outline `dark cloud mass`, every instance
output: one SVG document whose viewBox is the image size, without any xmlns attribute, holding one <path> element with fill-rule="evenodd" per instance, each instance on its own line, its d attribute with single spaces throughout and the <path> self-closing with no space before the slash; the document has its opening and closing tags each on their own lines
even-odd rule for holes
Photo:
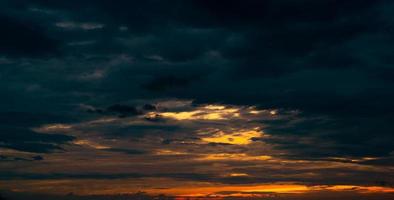
<svg viewBox="0 0 394 200">
<path fill-rule="evenodd" d="M 10 171 L 13 161 L 17 167 L 11 174 L 1 173 L 0 179 L 30 179 L 95 178 L 106 178 L 98 176 L 105 167 L 98 165 L 91 174 L 83 175 L 83 167 L 74 175 L 56 171 L 60 154 L 76 163 L 94 157 L 94 163 L 111 157 L 121 164 L 112 168 L 132 179 L 136 173 L 121 162 L 123 158 L 154 174 L 148 177 L 169 178 L 231 184 L 281 182 L 288 181 L 309 184 L 328 184 L 371 185 L 371 179 L 386 181 L 388 175 L 392 175 L 394 151 L 394 59 L 392 55 L 394 43 L 394 2 L 387 0 L 242 0 L 187 0 L 161 1 L 155 0 L 114 2 L 106 0 L 84 1 L 4 0 L 0 4 L 0 162 L 8 164 L 2 170 Z M 305 162 L 338 162 L 344 164 L 357 164 L 359 171 L 349 171 L 349 166 L 335 166 L 327 174 L 334 174 L 325 181 L 313 174 L 323 174 L 324 170 L 312 169 L 302 172 L 292 169 L 280 169 L 282 177 L 274 166 L 261 166 L 271 171 L 265 180 L 254 168 L 260 165 L 257 156 L 262 154 L 291 162 L 301 160 Z M 156 167 L 171 168 L 162 156 L 167 157 L 189 155 L 197 163 L 181 163 L 188 171 L 165 176 Z M 203 176 L 208 170 L 208 161 L 211 168 L 222 167 L 236 175 L 229 177 L 217 174 Z M 54 175 L 40 175 L 41 162 L 53 167 Z M 28 165 L 30 177 L 22 176 L 19 170 L 28 161 L 35 161 Z M 230 158 L 222 159 L 229 154 L 239 155 L 245 167 Z M 361 174 L 359 179 L 341 179 L 339 173 L 346 177 Z M 245 141 L 236 140 L 246 134 L 252 135 Z M 367 166 L 380 168 L 368 174 Z M 308 174 L 301 179 L 296 173 Z M 122 178 L 109 174 L 110 179 Z M 149 164 L 159 162 L 154 168 Z M 256 134 L 260 129 L 264 135 Z"/>
<path fill-rule="evenodd" d="M 9 17 L 4 16 L 0 16 L 0 25 L 2 28 L 2 39 L 0 45 L 0 52 L 4 55 L 20 57 L 27 56 L 41 56 L 49 54 L 55 54 L 57 50 L 58 43 L 54 40 L 45 35 L 45 34 L 42 30 L 41 32 L 39 27 L 29 27 L 30 22 L 22 22 L 17 19 L 13 19 Z"/>
</svg>

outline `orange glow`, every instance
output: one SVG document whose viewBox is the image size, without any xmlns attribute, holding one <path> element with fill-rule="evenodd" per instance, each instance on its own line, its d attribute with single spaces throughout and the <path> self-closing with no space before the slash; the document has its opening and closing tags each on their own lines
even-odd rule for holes
<svg viewBox="0 0 394 200">
<path fill-rule="evenodd" d="M 228 175 L 231 177 L 237 177 L 250 176 L 248 174 L 244 173 L 232 173 Z"/>
<path fill-rule="evenodd" d="M 320 190 L 339 191 L 349 191 L 347 190 L 357 191 L 361 193 L 392 193 L 394 192 L 394 188 L 387 187 L 373 186 L 365 186 L 347 185 L 340 185 L 326 186 L 322 185 L 324 186 L 317 186 L 311 187 L 311 190 Z"/>
<path fill-rule="evenodd" d="M 252 110 L 248 112 L 251 114 L 260 114 L 262 112 L 257 110 L 256 110 Z"/>
<path fill-rule="evenodd" d="M 214 110 L 222 110 L 226 108 L 225 106 L 219 105 L 206 105 L 208 106 L 204 106 L 204 108 Z"/>
<path fill-rule="evenodd" d="M 96 149 L 107 149 L 111 148 L 109 146 L 101 145 L 91 141 L 87 140 L 75 140 L 77 141 L 73 141 L 73 144 L 84 146 L 85 146 Z"/>
<path fill-rule="evenodd" d="M 257 160 L 261 160 L 263 161 L 271 159 L 272 157 L 267 155 L 255 156 L 248 155 L 243 153 L 236 153 L 234 154 L 223 153 L 219 154 L 209 154 L 205 155 L 198 159 L 199 160 L 233 160 L 244 161 Z"/>
<path fill-rule="evenodd" d="M 156 151 L 155 154 L 158 155 L 183 155 L 188 153 L 176 151 L 165 149 L 160 149 Z"/>
<path fill-rule="evenodd" d="M 342 185 L 319 185 L 311 186 L 295 183 L 277 183 L 267 184 L 235 185 L 216 184 L 204 182 L 197 182 L 189 181 L 183 182 L 172 179 L 150 178 L 144 178 L 140 179 L 130 179 L 98 180 L 92 179 L 76 180 L 71 179 L 49 180 L 24 180 L 0 181 L 4 189 L 9 189 L 13 191 L 29 192 L 46 192 L 54 194 L 66 194 L 72 191 L 76 194 L 85 195 L 97 195 L 120 194 L 134 193 L 139 191 L 143 191 L 153 195 L 163 194 L 181 197 L 203 197 L 207 196 L 214 197 L 239 196 L 246 197 L 252 195 L 264 195 L 269 193 L 280 194 L 303 194 L 319 192 L 333 192 L 350 191 L 361 194 L 368 193 L 394 193 L 394 188 L 390 187 L 372 186 Z M 87 190 L 85 186 L 94 184 L 96 186 Z M 149 188 L 140 186 L 146 185 L 147 182 L 152 183 Z"/>
<path fill-rule="evenodd" d="M 307 186 L 294 184 L 273 184 L 271 185 L 239 185 L 235 186 L 223 185 L 217 185 L 206 187 L 183 187 L 164 189 L 153 189 L 149 192 L 156 194 L 163 193 L 172 195 L 183 196 L 191 196 L 193 197 L 211 195 L 217 193 L 229 191 L 236 191 L 240 193 L 268 193 L 266 192 L 275 193 L 300 193 L 308 191 L 309 189 Z"/>
<path fill-rule="evenodd" d="M 237 196 L 241 197 L 256 196 L 260 193 L 263 195 L 269 193 L 297 194 L 301 194 L 316 191 L 330 191 L 334 192 L 351 190 L 360 193 L 394 193 L 394 188 L 373 186 L 361 186 L 345 185 L 323 186 L 309 186 L 297 184 L 268 184 L 266 185 L 247 185 L 227 186 L 229 185 L 221 186 L 219 185 L 207 187 L 192 188 L 188 187 L 181 187 L 168 189 L 156 190 L 150 191 L 155 194 L 159 194 L 161 192 L 166 194 L 175 195 L 181 197 L 200 197 L 207 196 L 218 197 Z M 230 194 L 221 194 L 229 191 L 235 192 Z"/>
<path fill-rule="evenodd" d="M 57 123 L 59 124 L 48 124 L 32 129 L 38 132 L 47 133 L 51 133 L 59 131 L 64 132 L 69 130 L 73 128 L 73 126 L 68 124 L 63 124 Z"/>
<path fill-rule="evenodd" d="M 214 136 L 206 137 L 202 137 L 201 139 L 206 142 L 213 143 L 223 143 L 240 145 L 244 145 L 249 144 L 253 141 L 250 140 L 255 137 L 261 137 L 262 135 L 261 130 L 260 132 L 257 128 L 256 130 L 242 130 L 231 133 L 226 133 L 222 131 L 217 132 Z"/>
<path fill-rule="evenodd" d="M 200 107 L 196 108 L 196 110 L 179 112 L 151 112 L 146 114 L 147 117 L 152 116 L 156 116 L 156 115 L 177 120 L 222 120 L 239 117 L 240 115 L 240 110 L 237 108 L 226 108 L 225 106 L 219 105 L 207 105 Z"/>
<path fill-rule="evenodd" d="M 271 110 L 270 113 L 272 115 L 276 115 L 277 113 L 277 111 L 275 110 Z"/>
</svg>

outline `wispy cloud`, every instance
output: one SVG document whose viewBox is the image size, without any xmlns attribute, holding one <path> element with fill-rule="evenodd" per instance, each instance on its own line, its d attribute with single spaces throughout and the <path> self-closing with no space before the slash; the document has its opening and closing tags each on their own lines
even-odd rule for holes
<svg viewBox="0 0 394 200">
<path fill-rule="evenodd" d="M 70 30 L 80 29 L 83 30 L 90 30 L 101 29 L 105 27 L 105 25 L 104 24 L 88 22 L 78 22 L 68 21 L 64 21 L 62 22 L 56 22 L 55 25 L 57 27 Z"/>
</svg>

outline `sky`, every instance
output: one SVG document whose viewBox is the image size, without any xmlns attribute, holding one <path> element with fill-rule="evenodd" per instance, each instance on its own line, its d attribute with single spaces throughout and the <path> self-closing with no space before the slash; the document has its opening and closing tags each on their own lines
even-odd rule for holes
<svg viewBox="0 0 394 200">
<path fill-rule="evenodd" d="M 141 191 L 151 195 L 163 194 L 177 197 L 248 198 L 252 197 L 281 199 L 337 197 L 342 195 L 342 199 L 391 199 L 394 194 L 394 51 L 394 2 L 389 0 L 184 0 L 111 1 L 107 0 L 62 1 L 30 0 L 0 0 L 0 190 L 6 193 L 60 195 L 106 195 L 129 194 Z"/>
</svg>

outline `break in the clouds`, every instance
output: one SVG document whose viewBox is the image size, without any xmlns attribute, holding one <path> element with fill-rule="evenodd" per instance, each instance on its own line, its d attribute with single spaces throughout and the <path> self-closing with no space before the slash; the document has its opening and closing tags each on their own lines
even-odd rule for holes
<svg viewBox="0 0 394 200">
<path fill-rule="evenodd" d="M 214 195 L 232 196 L 271 192 L 282 193 L 334 192 L 352 190 L 358 193 L 392 192 L 394 153 L 393 117 L 394 110 L 393 59 L 391 55 L 393 43 L 394 2 L 386 0 L 311 1 L 270 0 L 264 1 L 203 0 L 173 1 L 56 1 L 23 0 L 0 2 L 0 159 L 0 180 L 10 182 L 5 189 L 15 191 L 53 193 L 109 194 L 142 191 L 180 195 Z M 93 185 L 81 191 L 81 185 Z"/>
</svg>

